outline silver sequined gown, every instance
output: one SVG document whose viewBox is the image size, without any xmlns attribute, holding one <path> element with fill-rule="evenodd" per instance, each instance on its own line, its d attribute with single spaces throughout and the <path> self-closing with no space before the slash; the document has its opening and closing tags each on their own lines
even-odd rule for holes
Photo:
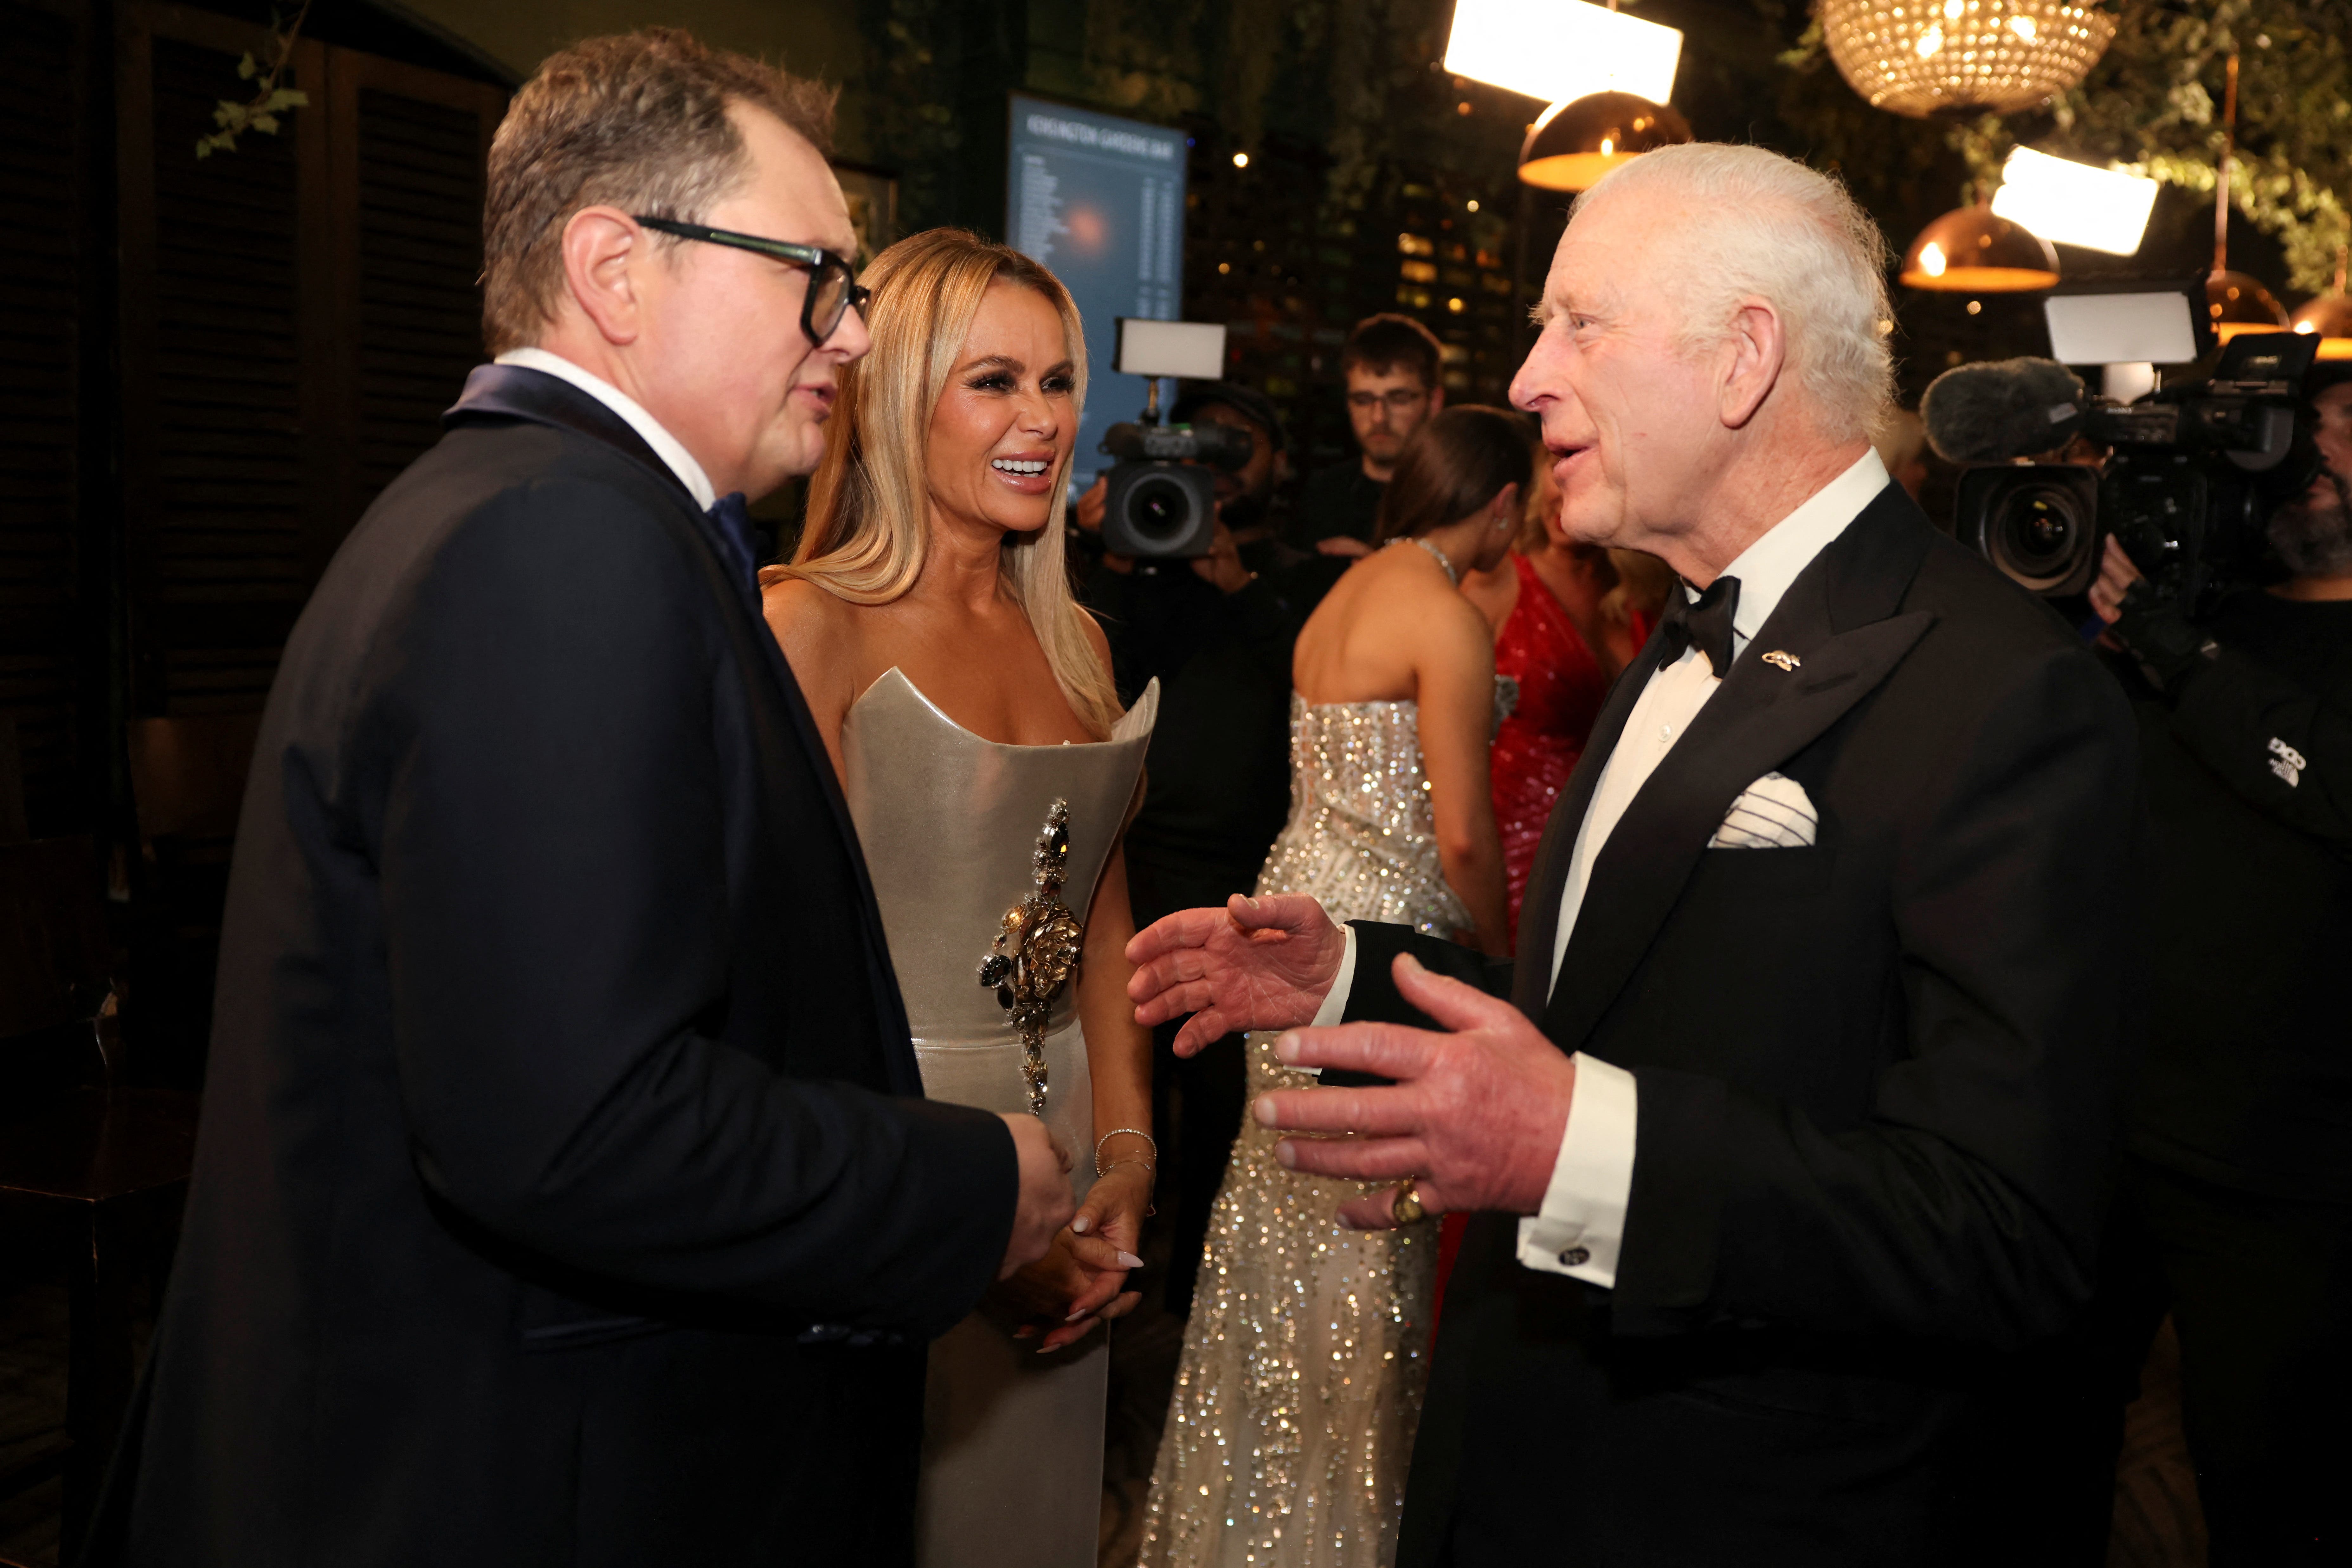
<svg viewBox="0 0 2352 1568">
<path fill-rule="evenodd" d="M 1380 1234 L 1344 1231 L 1332 1217 L 1344 1196 L 1372 1189 L 1286 1172 L 1274 1158 L 1275 1134 L 1245 1120 L 1212 1216 L 1176 1388 L 1153 1472 L 1140 1563 L 1147 1568 L 1385 1568 L 1391 1562 L 1425 1377 L 1436 1238 L 1434 1221 Z M 1443 936 L 1468 931 L 1472 921 L 1442 874 L 1413 702 L 1382 701 L 1311 706 L 1292 696 L 1293 809 L 1255 889 L 1313 894 L 1335 921 L 1362 919 L 1406 924 Z M 1248 1036 L 1250 1095 L 1314 1083 L 1276 1063 L 1270 1033 Z"/>
<path fill-rule="evenodd" d="M 842 731 L 845 794 L 866 854 L 928 1097 L 1007 1113 L 1027 1110 L 1021 1043 L 992 993 L 976 979 L 1005 910 L 1033 890 L 1033 857 L 1052 803 L 1068 802 L 1066 904 L 1083 919 L 1137 788 L 1158 702 L 1150 687 L 1104 743 L 1022 746 L 993 743 L 957 726 L 894 668 L 877 679 L 850 709 Z M 1102 1333 L 1048 1357 L 1036 1354 L 983 1306 L 932 1346 L 927 1382 L 923 1456 L 916 1531 L 919 1568 L 1094 1568 L 1098 1531 L 1108 1363 Z M 1055 1001 L 1044 1048 L 1048 1075 L 1046 1121 L 1076 1157 L 1072 1190 L 1081 1198 L 1092 1179 L 1092 1094 L 1073 977 Z"/>
</svg>

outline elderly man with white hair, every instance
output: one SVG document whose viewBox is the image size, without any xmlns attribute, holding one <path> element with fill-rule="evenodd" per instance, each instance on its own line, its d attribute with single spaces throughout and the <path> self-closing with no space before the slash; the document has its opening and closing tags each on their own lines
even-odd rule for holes
<svg viewBox="0 0 2352 1568">
<path fill-rule="evenodd" d="M 1259 1121 L 1305 1132 L 1279 1148 L 1294 1168 L 1382 1184 L 1342 1211 L 1368 1227 L 1475 1210 L 1448 1294 L 1403 1521 L 1401 1563 L 1908 1563 L 2029 1560 L 2018 1505 L 2024 1354 L 2066 1331 L 2087 1299 L 2126 1015 L 2131 887 L 2140 837 L 2134 731 L 2116 686 L 2056 616 L 1933 529 L 1871 448 L 1890 382 L 1882 237 L 1834 182 L 1762 149 L 1696 144 L 1645 154 L 1587 193 L 1559 244 L 1514 403 L 1538 415 L 1574 536 L 1658 554 L 1685 579 L 1652 643 L 1615 688 L 1560 801 L 1529 883 L 1515 963 L 1384 925 L 1333 926 L 1309 900 L 1268 899 L 1173 915 L 1136 938 L 1134 997 L 1147 1024 L 1192 1011 L 1180 1051 L 1238 1027 L 1285 1028 L 1284 1060 L 1332 1073 L 1256 1102 Z"/>
</svg>

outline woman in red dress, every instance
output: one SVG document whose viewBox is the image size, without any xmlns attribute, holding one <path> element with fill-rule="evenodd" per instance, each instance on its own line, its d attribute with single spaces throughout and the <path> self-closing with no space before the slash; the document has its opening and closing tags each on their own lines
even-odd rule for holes
<svg viewBox="0 0 2352 1568">
<path fill-rule="evenodd" d="M 1540 478 L 1513 552 L 1496 570 L 1465 577 L 1462 591 L 1484 611 L 1496 631 L 1496 670 L 1518 683 L 1517 703 L 1498 727 L 1491 752 L 1491 791 L 1504 852 L 1509 933 L 1516 942 L 1519 908 L 1533 858 L 1556 801 L 1581 752 L 1612 681 L 1648 637 L 1669 575 L 1653 558 L 1571 542 L 1561 530 L 1558 498 L 1546 467 L 1538 465 Z"/>
</svg>

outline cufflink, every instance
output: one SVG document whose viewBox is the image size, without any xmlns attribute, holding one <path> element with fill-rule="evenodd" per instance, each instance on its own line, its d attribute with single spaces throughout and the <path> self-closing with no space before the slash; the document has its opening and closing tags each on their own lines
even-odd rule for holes
<svg viewBox="0 0 2352 1568">
<path fill-rule="evenodd" d="M 1589 1249 L 1582 1247 L 1574 1247 L 1558 1253 L 1559 1262 L 1565 1267 L 1577 1267 L 1588 1262 L 1591 1255 Z"/>
</svg>

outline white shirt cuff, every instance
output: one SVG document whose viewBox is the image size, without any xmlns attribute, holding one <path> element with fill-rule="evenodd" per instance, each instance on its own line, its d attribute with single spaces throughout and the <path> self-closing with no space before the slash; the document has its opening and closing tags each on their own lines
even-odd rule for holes
<svg viewBox="0 0 2352 1568">
<path fill-rule="evenodd" d="M 1357 956 L 1357 939 L 1352 926 L 1343 924 L 1344 944 L 1340 963 L 1331 988 L 1313 1018 L 1311 1026 L 1320 1027 L 1333 1026 L 1341 1022 L 1347 1004 L 1350 997 Z"/>
<path fill-rule="evenodd" d="M 1635 1150 L 1638 1095 L 1633 1073 L 1580 1052 L 1574 1057 L 1577 1071 L 1569 1117 L 1547 1193 L 1538 1214 L 1519 1221 L 1517 1258 L 1524 1266 L 1613 1289 L 1629 1200 Z"/>
</svg>

